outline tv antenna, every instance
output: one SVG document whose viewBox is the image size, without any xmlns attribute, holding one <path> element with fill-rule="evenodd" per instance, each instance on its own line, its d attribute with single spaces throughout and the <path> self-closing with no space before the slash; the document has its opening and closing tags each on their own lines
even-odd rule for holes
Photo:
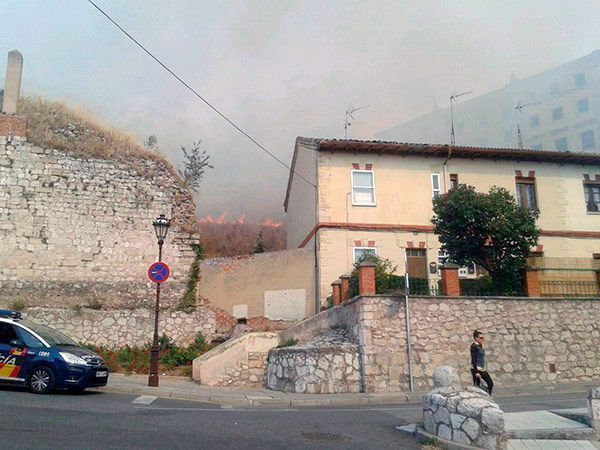
<svg viewBox="0 0 600 450">
<path fill-rule="evenodd" d="M 520 114 L 524 108 L 526 108 L 539 105 L 540 103 L 539 101 L 523 104 L 520 100 L 515 107 L 515 119 L 517 131 L 517 135 L 518 147 L 519 149 L 523 149 L 523 142 L 522 133 L 520 127 L 520 122 L 519 120 Z"/>
<path fill-rule="evenodd" d="M 453 105 L 456 101 L 457 98 L 462 96 L 467 95 L 472 93 L 472 91 L 466 91 L 468 92 L 463 92 L 458 94 L 454 94 L 450 96 L 450 101 L 451 123 L 451 145 L 454 146 L 455 144 L 455 132 L 454 128 L 453 111 Z"/>
<path fill-rule="evenodd" d="M 364 109 L 368 108 L 370 105 L 366 105 L 361 107 L 356 108 L 355 109 L 351 103 L 346 110 L 345 114 L 344 133 L 344 139 L 347 139 L 348 128 L 354 124 L 361 123 L 363 122 L 356 122 L 356 120 L 353 114 L 358 111 Z"/>
</svg>

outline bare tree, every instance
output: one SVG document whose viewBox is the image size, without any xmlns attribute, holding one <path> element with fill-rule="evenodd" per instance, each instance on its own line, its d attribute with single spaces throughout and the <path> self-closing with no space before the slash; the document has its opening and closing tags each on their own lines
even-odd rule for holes
<svg viewBox="0 0 600 450">
<path fill-rule="evenodd" d="M 201 141 L 197 141 L 192 143 L 190 150 L 183 146 L 180 146 L 184 156 L 183 163 L 183 170 L 179 168 L 179 172 L 192 190 L 197 191 L 203 178 L 206 169 L 210 169 L 215 168 L 209 163 L 210 155 L 204 150 L 200 150 Z"/>
<path fill-rule="evenodd" d="M 160 150 L 158 146 L 158 139 L 155 134 L 151 134 L 145 139 L 144 140 L 144 146 L 148 149 L 153 151 L 160 154 Z"/>
</svg>

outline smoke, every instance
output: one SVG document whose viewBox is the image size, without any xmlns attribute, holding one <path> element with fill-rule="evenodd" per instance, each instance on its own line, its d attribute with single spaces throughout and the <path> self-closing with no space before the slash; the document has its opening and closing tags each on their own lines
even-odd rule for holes
<svg viewBox="0 0 600 450">
<path fill-rule="evenodd" d="M 202 94 L 283 161 L 291 162 L 295 136 L 343 137 L 344 111 L 349 104 L 371 106 L 357 114 L 359 122 L 351 129 L 351 138 L 372 139 L 375 133 L 430 111 L 434 103 L 445 106 L 452 91 L 473 90 L 476 96 L 506 84 L 512 70 L 520 78 L 589 53 L 600 43 L 600 11 L 595 0 L 556 1 L 508 0 L 500 4 L 475 0 L 429 0 L 361 2 L 357 0 L 196 2 L 192 0 L 132 2 L 99 1 L 100 6 Z M 215 169 L 208 172 L 196 197 L 199 215 L 219 221 L 223 210 L 256 222 L 270 216 L 274 222 L 284 221 L 283 202 L 289 171 L 246 140 L 131 43 L 87 3 L 58 0 L 51 2 L 1 1 L 0 8 L 0 58 L 0 73 L 4 73 L 5 52 L 17 47 L 24 55 L 23 91 L 82 105 L 122 128 L 133 130 L 141 139 L 150 134 L 158 135 L 161 149 L 177 166 L 182 162 L 179 147 L 201 139 Z"/>
</svg>

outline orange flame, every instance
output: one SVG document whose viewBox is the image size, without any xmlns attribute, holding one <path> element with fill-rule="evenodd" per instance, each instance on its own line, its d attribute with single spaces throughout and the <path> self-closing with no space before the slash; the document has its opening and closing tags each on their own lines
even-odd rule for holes
<svg viewBox="0 0 600 450">
<path fill-rule="evenodd" d="M 206 217 L 198 219 L 198 224 L 238 224 L 243 225 L 252 222 L 248 222 L 246 214 L 242 214 L 239 218 L 235 219 L 235 218 L 228 219 L 229 214 L 228 211 L 224 211 L 223 213 L 216 218 L 209 214 Z M 255 222 L 263 227 L 272 228 L 279 228 L 283 226 L 283 222 L 278 222 L 274 221 L 271 217 L 268 217 L 261 222 Z"/>
</svg>

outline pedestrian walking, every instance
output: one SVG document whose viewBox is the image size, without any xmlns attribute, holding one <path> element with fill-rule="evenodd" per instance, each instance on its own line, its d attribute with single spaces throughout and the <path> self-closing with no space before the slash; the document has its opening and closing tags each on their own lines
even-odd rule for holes
<svg viewBox="0 0 600 450">
<path fill-rule="evenodd" d="M 492 394 L 493 385 L 494 385 L 491 377 L 486 369 L 485 360 L 485 351 L 483 347 L 484 337 L 482 332 L 475 330 L 473 336 L 474 341 L 471 345 L 470 351 L 471 355 L 471 371 L 474 385 L 480 387 L 481 381 L 483 379 L 487 386 L 487 390 L 490 395 Z"/>
</svg>

